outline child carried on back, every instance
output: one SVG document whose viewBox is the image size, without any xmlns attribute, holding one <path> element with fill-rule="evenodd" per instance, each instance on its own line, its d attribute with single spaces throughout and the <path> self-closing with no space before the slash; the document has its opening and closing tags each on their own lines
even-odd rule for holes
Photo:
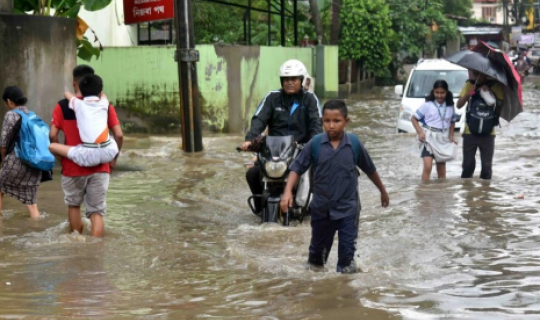
<svg viewBox="0 0 540 320">
<path fill-rule="evenodd" d="M 51 143 L 49 149 L 54 154 L 68 158 L 80 166 L 87 167 L 92 167 L 104 163 L 109 163 L 118 155 L 118 146 L 114 139 L 111 139 L 107 123 L 108 119 L 108 114 L 109 102 L 106 96 L 102 93 L 103 85 L 102 79 L 96 75 L 86 75 L 79 80 L 79 86 L 83 99 L 80 99 L 70 92 L 65 92 L 65 96 L 69 101 L 69 108 L 75 112 L 78 129 L 80 137 L 83 143 L 76 146 L 69 146 L 57 143 Z"/>
</svg>

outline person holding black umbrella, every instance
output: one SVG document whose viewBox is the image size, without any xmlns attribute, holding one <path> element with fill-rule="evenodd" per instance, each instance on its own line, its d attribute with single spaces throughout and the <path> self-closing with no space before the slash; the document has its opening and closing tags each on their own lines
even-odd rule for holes
<svg viewBox="0 0 540 320">
<path fill-rule="evenodd" d="M 495 144 L 495 126 L 498 125 L 498 121 L 504 98 L 504 92 L 502 84 L 491 77 L 485 75 L 471 69 L 473 79 L 468 80 L 462 89 L 457 105 L 458 110 L 463 107 L 468 101 L 465 126 L 463 134 L 463 152 L 462 171 L 461 178 L 472 178 L 476 165 L 475 156 L 478 149 L 480 150 L 481 163 L 482 167 L 481 169 L 480 178 L 488 180 L 492 178 L 492 162 L 494 154 Z"/>
</svg>

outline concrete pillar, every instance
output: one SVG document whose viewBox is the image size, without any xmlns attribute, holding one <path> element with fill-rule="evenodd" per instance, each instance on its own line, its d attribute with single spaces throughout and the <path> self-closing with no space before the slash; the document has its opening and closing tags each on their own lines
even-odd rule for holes
<svg viewBox="0 0 540 320">
<path fill-rule="evenodd" d="M 324 46 L 320 45 L 316 47 L 316 58 L 315 62 L 316 76 L 315 90 L 316 94 L 319 98 L 324 98 L 329 99 L 338 97 L 339 86 L 338 83 L 338 71 L 339 67 L 338 62 L 338 46 Z"/>
<path fill-rule="evenodd" d="M 72 70 L 76 65 L 76 20 L 72 19 L 25 15 L 0 14 L 0 73 L 0 96 L 6 86 L 17 85 L 22 89 L 28 99 L 27 106 L 34 111 L 46 122 L 50 122 L 52 111 L 58 100 L 62 99 L 66 87 L 72 91 Z M 7 109 L 3 106 L 0 110 L 0 120 Z"/>
<path fill-rule="evenodd" d="M 0 13 L 12 13 L 13 11 L 13 0 L 0 0 Z"/>
</svg>

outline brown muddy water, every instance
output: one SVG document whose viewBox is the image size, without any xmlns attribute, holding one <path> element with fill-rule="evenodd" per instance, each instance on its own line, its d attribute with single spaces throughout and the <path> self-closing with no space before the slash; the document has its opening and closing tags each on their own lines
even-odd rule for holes
<svg viewBox="0 0 540 320">
<path fill-rule="evenodd" d="M 43 184 L 39 191 L 39 206 L 45 217 L 31 222 L 19 202 L 5 197 L 4 215 L 0 220 L 0 319 L 371 319 L 540 319 L 540 276 L 539 149 L 540 92 L 529 89 L 524 94 L 526 110 L 510 124 L 503 123 L 496 140 L 493 181 L 460 180 L 460 159 L 447 165 L 448 180 L 421 183 L 421 159 L 417 156 L 415 135 L 395 134 L 394 123 L 399 103 L 391 88 L 377 88 L 348 99 L 352 116 L 350 130 L 358 134 L 365 143 L 390 194 L 391 206 L 381 209 L 378 192 L 364 175 L 360 180 L 363 207 L 356 258 L 365 272 L 353 275 L 340 275 L 334 271 L 337 260 L 336 245 L 325 271 L 310 271 L 305 264 L 310 236 L 309 222 L 287 228 L 274 225 L 260 225 L 245 203 L 249 193 L 244 178 L 244 163 L 250 154 L 238 154 L 234 149 L 242 140 L 242 136 L 217 135 L 204 138 L 205 152 L 194 155 L 181 153 L 179 137 L 157 136 L 129 136 L 110 186 L 105 238 L 101 239 L 67 233 L 66 211 L 57 173 L 54 181 Z M 525 199 L 514 199 L 522 193 Z"/>
</svg>

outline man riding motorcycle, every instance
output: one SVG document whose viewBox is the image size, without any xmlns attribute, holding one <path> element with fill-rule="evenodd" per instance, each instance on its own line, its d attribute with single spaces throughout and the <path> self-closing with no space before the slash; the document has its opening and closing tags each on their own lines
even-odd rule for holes
<svg viewBox="0 0 540 320">
<path fill-rule="evenodd" d="M 270 91 L 261 102 L 251 120 L 251 127 L 241 147 L 243 151 L 249 151 L 253 139 L 261 135 L 268 125 L 268 136 L 293 136 L 294 141 L 301 143 L 306 143 L 314 136 L 322 132 L 322 116 L 319 101 L 315 94 L 304 90 L 302 86 L 303 79 L 307 71 L 302 61 L 291 59 L 282 64 L 279 72 L 282 89 L 275 91 Z M 260 170 L 258 166 L 252 166 L 246 173 L 246 179 L 250 187 L 252 194 L 261 194 L 263 189 L 261 183 Z M 255 211 L 261 213 L 261 198 L 254 198 Z"/>
</svg>

